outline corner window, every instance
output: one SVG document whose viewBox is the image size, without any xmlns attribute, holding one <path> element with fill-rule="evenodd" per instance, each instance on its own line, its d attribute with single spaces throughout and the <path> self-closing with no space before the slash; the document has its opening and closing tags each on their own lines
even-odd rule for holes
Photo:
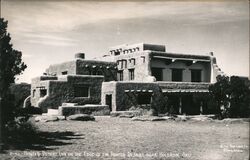
<svg viewBox="0 0 250 160">
<path fill-rule="evenodd" d="M 129 69 L 129 80 L 134 80 L 134 69 Z"/>
<path fill-rule="evenodd" d="M 181 82 L 183 78 L 183 72 L 182 74 L 183 70 L 184 69 L 172 69 L 172 81 L 179 82 Z"/>
<path fill-rule="evenodd" d="M 201 82 L 201 70 L 199 69 L 191 69 L 191 82 Z"/>
<path fill-rule="evenodd" d="M 77 97 L 89 97 L 89 87 L 88 86 L 76 85 L 74 87 L 74 96 Z"/>
</svg>

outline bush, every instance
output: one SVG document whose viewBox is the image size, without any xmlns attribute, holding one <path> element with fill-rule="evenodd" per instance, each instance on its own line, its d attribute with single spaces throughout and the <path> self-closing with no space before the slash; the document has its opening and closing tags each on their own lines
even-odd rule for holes
<svg viewBox="0 0 250 160">
<path fill-rule="evenodd" d="M 36 136 L 37 132 L 37 128 L 32 122 L 28 120 L 30 118 L 27 116 L 23 117 L 18 117 L 14 119 L 16 120 L 10 121 L 5 125 L 6 133 L 6 144 L 9 146 L 17 145 L 22 144 L 30 144 L 32 139 Z"/>
<path fill-rule="evenodd" d="M 30 107 L 26 108 L 17 108 L 14 112 L 14 114 L 16 117 L 21 116 L 26 116 L 34 114 L 42 114 L 42 112 L 41 108 L 35 107 Z"/>
</svg>

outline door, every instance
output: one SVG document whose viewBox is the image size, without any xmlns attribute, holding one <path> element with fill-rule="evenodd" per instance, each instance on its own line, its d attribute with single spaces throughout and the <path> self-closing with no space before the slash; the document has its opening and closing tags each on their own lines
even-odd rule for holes
<svg viewBox="0 0 250 160">
<path fill-rule="evenodd" d="M 106 105 L 108 105 L 111 112 L 112 110 L 112 94 L 108 95 L 106 95 L 106 96 L 105 100 L 106 98 L 105 102 L 106 100 Z"/>
</svg>

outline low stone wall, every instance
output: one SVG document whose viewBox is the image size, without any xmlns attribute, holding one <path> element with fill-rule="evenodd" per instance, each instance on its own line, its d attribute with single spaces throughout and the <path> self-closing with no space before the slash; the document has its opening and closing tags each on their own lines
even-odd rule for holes
<svg viewBox="0 0 250 160">
<path fill-rule="evenodd" d="M 113 111 L 115 112 L 111 112 L 110 115 L 112 117 L 118 117 L 131 118 L 137 116 L 142 116 L 142 113 L 139 111 Z"/>
<path fill-rule="evenodd" d="M 77 114 L 87 114 L 97 116 L 109 115 L 110 113 L 109 107 L 106 105 L 97 105 L 87 104 L 89 105 L 79 106 L 60 106 L 58 109 L 58 114 L 63 116 L 67 116 Z"/>
</svg>

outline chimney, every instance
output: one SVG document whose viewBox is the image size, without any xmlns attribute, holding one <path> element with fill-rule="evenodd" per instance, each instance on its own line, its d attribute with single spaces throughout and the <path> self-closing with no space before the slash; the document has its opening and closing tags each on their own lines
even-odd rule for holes
<svg viewBox="0 0 250 160">
<path fill-rule="evenodd" d="M 85 53 L 76 53 L 75 56 L 76 59 L 85 59 Z"/>
<path fill-rule="evenodd" d="M 212 56 L 214 55 L 213 52 L 210 52 L 209 55 Z"/>
</svg>

